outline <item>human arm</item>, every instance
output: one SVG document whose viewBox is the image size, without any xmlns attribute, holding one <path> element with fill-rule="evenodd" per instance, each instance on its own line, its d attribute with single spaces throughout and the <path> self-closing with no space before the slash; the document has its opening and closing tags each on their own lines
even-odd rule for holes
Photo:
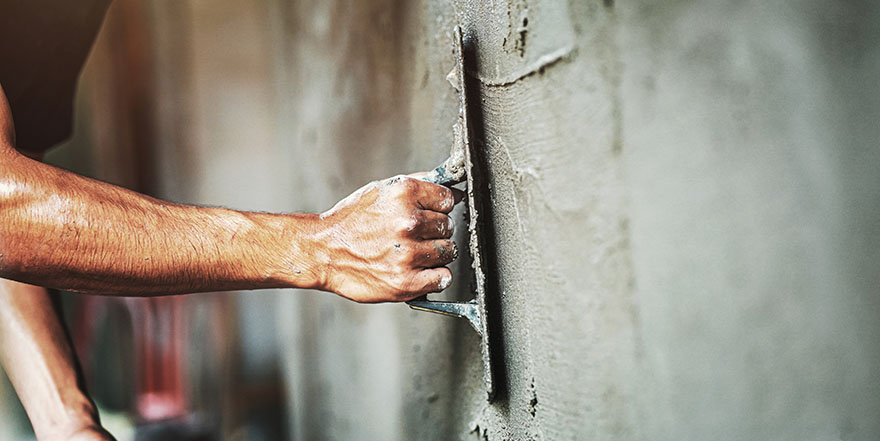
<svg viewBox="0 0 880 441">
<path fill-rule="evenodd" d="M 53 302 L 47 289 L 0 278 L 0 363 L 14 387 L 31 422 L 36 438 L 41 441 L 114 441 L 113 437 L 101 426 L 96 408 L 85 390 L 78 364 L 68 335 L 63 328 L 59 310 Z"/>
<path fill-rule="evenodd" d="M 166 202 L 43 164 L 15 151 L 11 116 L 0 91 L 0 277 L 67 290 L 128 295 L 158 295 L 227 290 L 298 287 L 331 291 L 360 302 L 403 301 L 447 287 L 452 275 L 445 267 L 455 256 L 448 213 L 454 204 L 452 190 L 404 176 L 370 184 L 324 215 L 251 213 L 219 208 L 189 206 Z"/>
<path fill-rule="evenodd" d="M 28 415 L 38 440 L 42 441 L 67 440 L 114 440 L 111 436 L 101 428 L 95 407 L 85 392 L 77 372 L 75 356 L 46 289 L 7 280 L 0 279 L 0 360 Z"/>
</svg>

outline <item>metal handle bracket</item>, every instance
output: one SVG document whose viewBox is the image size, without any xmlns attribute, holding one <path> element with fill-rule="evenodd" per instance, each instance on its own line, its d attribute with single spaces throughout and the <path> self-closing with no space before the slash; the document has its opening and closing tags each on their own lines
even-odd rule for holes
<svg viewBox="0 0 880 441">
<path fill-rule="evenodd" d="M 484 322 L 482 318 L 479 306 L 476 299 L 466 302 L 436 301 L 427 300 L 427 295 L 423 297 L 407 302 L 410 307 L 415 310 L 440 314 L 453 317 L 459 317 L 467 319 L 476 332 L 482 336 L 484 333 Z"/>
</svg>

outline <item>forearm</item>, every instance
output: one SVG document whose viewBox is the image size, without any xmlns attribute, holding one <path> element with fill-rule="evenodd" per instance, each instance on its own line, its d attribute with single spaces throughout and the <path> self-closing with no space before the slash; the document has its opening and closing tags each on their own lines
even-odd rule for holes
<svg viewBox="0 0 880 441">
<path fill-rule="evenodd" d="M 34 161 L 7 150 L 0 155 L 0 277 L 75 291 L 132 295 L 155 295 L 196 292 L 297 286 L 307 288 L 317 287 L 320 279 L 315 263 L 322 259 L 310 254 L 317 218 L 312 215 L 276 215 L 180 205 L 162 201 Z"/>
<path fill-rule="evenodd" d="M 130 295 L 156 295 L 228 290 L 285 287 L 313 288 L 330 291 L 360 302 L 403 301 L 448 287 L 453 275 L 445 266 L 456 257 L 450 213 L 456 201 L 453 190 L 402 175 L 368 184 L 322 215 L 276 215 L 171 204 L 36 162 L 15 152 L 15 133 L 10 112 L 0 86 L 0 277 L 38 285 L 76 291 Z"/>
<path fill-rule="evenodd" d="M 0 360 L 20 398 L 39 440 L 69 439 L 75 434 L 89 435 L 88 439 L 113 439 L 101 429 L 95 407 L 84 391 L 76 370 L 76 359 L 46 290 L 38 287 L 0 279 Z"/>
</svg>

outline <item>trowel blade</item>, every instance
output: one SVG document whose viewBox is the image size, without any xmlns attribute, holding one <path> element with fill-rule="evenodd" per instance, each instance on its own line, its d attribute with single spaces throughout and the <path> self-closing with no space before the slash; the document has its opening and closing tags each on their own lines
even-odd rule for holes
<svg viewBox="0 0 880 441">
<path fill-rule="evenodd" d="M 473 141 L 472 121 L 469 114 L 468 90 L 466 80 L 464 43 L 461 28 L 457 26 L 455 30 L 459 88 L 461 115 L 461 140 L 464 156 L 467 191 L 468 225 L 469 237 L 468 242 L 474 276 L 477 314 L 481 319 L 481 354 L 483 365 L 483 379 L 488 399 L 492 399 L 495 393 L 494 386 L 490 346 L 490 329 L 488 318 L 486 291 L 486 277 L 483 252 L 484 237 L 481 225 L 485 220 L 480 217 L 480 208 L 482 203 L 489 202 L 482 199 L 488 195 L 483 194 L 482 177 L 480 166 L 481 162 L 474 145 Z"/>
<path fill-rule="evenodd" d="M 468 92 L 466 80 L 464 40 L 461 28 L 457 25 L 454 31 L 454 52 L 456 59 L 456 66 L 447 78 L 459 94 L 459 116 L 453 127 L 454 142 L 449 159 L 425 176 L 424 180 L 444 185 L 450 185 L 466 180 L 467 184 L 467 196 L 469 244 L 475 283 L 475 298 L 468 302 L 442 302 L 429 300 L 425 297 L 408 302 L 411 308 L 423 311 L 464 318 L 468 319 L 480 336 L 481 353 L 483 365 L 483 379 L 488 399 L 492 399 L 495 394 L 492 369 L 486 296 L 486 275 L 481 251 L 482 243 L 480 207 L 484 197 L 479 164 L 482 163 L 473 148 L 471 120 L 469 114 Z"/>
</svg>

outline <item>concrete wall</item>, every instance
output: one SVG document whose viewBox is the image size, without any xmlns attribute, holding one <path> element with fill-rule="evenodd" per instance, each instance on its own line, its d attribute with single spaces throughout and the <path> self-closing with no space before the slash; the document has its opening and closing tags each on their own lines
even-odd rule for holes
<svg viewBox="0 0 880 441">
<path fill-rule="evenodd" d="M 156 193 L 178 201 L 275 211 L 320 211 L 370 180 L 433 167 L 448 155 L 458 98 L 444 78 L 452 66 L 452 26 L 461 24 L 475 49 L 477 67 L 471 74 L 479 84 L 480 145 L 487 158 L 493 200 L 493 295 L 500 299 L 499 376 L 504 379 L 498 400 L 488 404 L 482 391 L 479 340 L 466 322 L 412 311 L 402 305 L 357 305 L 323 292 L 239 293 L 234 300 L 240 369 L 255 375 L 271 371 L 280 357 L 286 382 L 288 423 L 293 440 L 835 440 L 872 440 L 880 434 L 880 124 L 880 75 L 880 10 L 869 1 L 543 1 L 267 0 L 257 1 L 159 0 L 144 3 L 151 26 Z M 444 297 L 469 298 L 468 267 L 455 267 L 456 284 Z M 252 431 L 227 426 L 229 436 L 259 439 Z M 210 304 L 206 296 L 190 298 L 196 313 Z M 204 332 L 192 334 L 194 346 L 209 341 Z M 211 372 L 212 361 L 196 360 L 196 368 Z M 226 376 L 210 384 L 232 388 Z M 459 241 L 465 227 L 458 207 Z M 88 87 L 100 88 L 100 77 L 93 77 Z"/>
<path fill-rule="evenodd" d="M 282 297 L 280 307 L 295 439 L 766 439 L 875 439 L 880 430 L 880 243 L 880 189 L 877 73 L 880 61 L 878 9 L 867 2 L 620 2 L 573 2 L 513 0 L 490 2 L 273 2 L 278 71 L 279 131 L 292 152 L 290 173 L 296 207 L 319 211 L 368 180 L 433 166 L 448 152 L 457 100 L 443 77 L 452 66 L 451 29 L 458 22 L 476 45 L 484 146 L 493 192 L 497 286 L 503 324 L 502 399 L 489 405 L 482 396 L 478 339 L 465 322 L 412 312 L 399 305 L 361 306 L 318 293 Z M 462 282 L 448 295 L 466 299 L 469 286 Z"/>
<path fill-rule="evenodd" d="M 636 279 L 635 295 L 642 319 L 640 325 L 647 433 L 666 439 L 875 439 L 880 431 L 880 285 L 878 233 L 880 215 L 880 183 L 877 121 L 880 97 L 872 83 L 880 68 L 879 10 L 868 2 L 800 2 L 683 2 L 624 9 L 620 43 L 624 61 L 623 102 L 625 150 L 631 206 L 633 257 Z"/>
</svg>

